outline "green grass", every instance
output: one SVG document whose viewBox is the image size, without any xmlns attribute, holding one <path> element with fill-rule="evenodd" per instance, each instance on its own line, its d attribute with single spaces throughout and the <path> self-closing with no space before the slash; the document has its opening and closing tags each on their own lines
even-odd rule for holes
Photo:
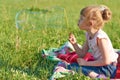
<svg viewBox="0 0 120 80">
<path fill-rule="evenodd" d="M 45 80 L 49 79 L 52 74 L 52 71 L 54 67 L 57 62 L 50 61 L 42 58 L 41 55 L 41 50 L 44 49 L 48 49 L 54 47 L 60 47 L 68 39 L 68 35 L 70 32 L 74 33 L 77 38 L 78 42 L 78 43 L 83 44 L 84 40 L 85 40 L 84 33 L 83 31 L 79 30 L 77 26 L 77 22 L 79 18 L 79 13 L 82 8 L 87 5 L 96 4 L 104 4 L 108 6 L 112 10 L 113 16 L 111 21 L 105 25 L 104 29 L 108 34 L 113 44 L 114 48 L 120 48 L 120 33 L 119 29 L 120 21 L 120 15 L 119 6 L 120 0 L 115 0 L 117 1 L 111 0 L 0 0 L 1 5 L 0 6 L 0 13 L 1 11 L 0 18 L 0 80 Z M 15 17 L 17 12 L 22 10 L 25 9 L 35 8 L 40 9 L 47 9 L 52 7 L 54 6 L 59 6 L 65 8 L 67 15 L 65 15 L 68 23 L 64 24 L 65 26 L 61 28 L 42 28 L 38 30 L 28 31 L 17 30 L 15 26 Z M 66 78 L 62 78 L 62 80 L 90 80 L 89 78 L 82 75 L 77 74 L 73 76 L 67 76 Z M 40 25 L 43 23 L 39 24 L 37 23 L 36 25 Z"/>
</svg>

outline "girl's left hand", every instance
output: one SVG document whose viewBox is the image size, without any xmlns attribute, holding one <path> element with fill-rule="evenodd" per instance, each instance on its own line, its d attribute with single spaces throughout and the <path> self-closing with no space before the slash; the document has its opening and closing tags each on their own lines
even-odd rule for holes
<svg viewBox="0 0 120 80">
<path fill-rule="evenodd" d="M 87 60 L 86 62 L 83 58 L 78 58 L 77 61 L 80 66 L 86 65 L 86 64 Z"/>
</svg>

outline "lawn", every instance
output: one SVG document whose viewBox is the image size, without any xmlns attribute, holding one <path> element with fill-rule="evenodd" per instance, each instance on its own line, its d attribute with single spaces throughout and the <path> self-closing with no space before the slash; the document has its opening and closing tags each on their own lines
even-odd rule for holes
<svg viewBox="0 0 120 80">
<path fill-rule="evenodd" d="M 111 21 L 105 25 L 104 30 L 109 36 L 112 42 L 114 48 L 118 48 L 120 49 L 120 19 L 120 12 L 119 8 L 120 0 L 0 0 L 1 5 L 0 6 L 0 13 L 1 11 L 0 18 L 0 69 L 0 80 L 45 80 L 49 79 L 52 74 L 52 71 L 57 62 L 52 61 L 44 59 L 41 56 L 41 50 L 44 49 L 49 49 L 54 47 L 57 48 L 59 47 L 67 41 L 69 33 L 74 33 L 77 39 L 78 43 L 82 45 L 85 39 L 83 31 L 79 30 L 77 24 L 79 17 L 80 10 L 85 6 L 94 4 L 96 5 L 103 4 L 108 6 L 111 10 L 113 15 Z M 91 80 L 90 78 L 86 77 L 81 74 L 77 74 L 73 76 L 67 76 L 66 78 L 62 78 L 62 80 Z M 19 25 L 23 26 L 20 28 L 16 28 L 16 14 L 21 11 L 23 11 L 24 10 L 30 10 L 27 12 L 23 13 L 22 16 L 18 19 L 23 19 L 23 21 L 25 17 L 25 22 L 23 23 L 19 23 Z M 51 13 L 52 7 L 59 7 L 58 12 Z M 29 11 L 33 11 L 37 12 L 37 14 L 32 14 Z M 45 12 L 48 11 L 47 18 Z M 34 30 L 33 27 L 38 27 Z M 41 11 L 44 13 L 39 13 L 39 11 Z M 57 20 L 59 21 L 56 25 Z"/>
</svg>

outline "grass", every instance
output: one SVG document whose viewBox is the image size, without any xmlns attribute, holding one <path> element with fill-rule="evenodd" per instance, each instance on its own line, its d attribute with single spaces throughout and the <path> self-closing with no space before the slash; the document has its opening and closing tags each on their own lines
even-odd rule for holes
<svg viewBox="0 0 120 80">
<path fill-rule="evenodd" d="M 113 44 L 114 48 L 120 48 L 120 31 L 119 33 L 120 17 L 118 8 L 120 1 L 118 0 L 115 1 L 111 0 L 89 0 L 91 1 L 86 0 L 82 1 L 82 0 L 55 0 L 0 0 L 1 5 L 0 6 L 0 13 L 1 11 L 0 18 L 0 67 L 0 80 L 46 80 L 52 75 L 52 71 L 54 67 L 57 62 L 53 62 L 42 58 L 41 55 L 41 50 L 44 49 L 48 49 L 54 47 L 60 47 L 68 39 L 68 35 L 70 32 L 74 33 L 77 38 L 78 42 L 82 45 L 85 39 L 84 34 L 84 32 L 79 30 L 77 26 L 77 20 L 79 19 L 79 15 L 80 9 L 87 5 L 96 4 L 104 4 L 108 6 L 109 6 L 112 11 L 113 15 L 112 19 L 109 23 L 105 25 L 104 29 L 108 34 Z M 65 17 L 66 16 L 68 17 L 66 18 L 65 19 L 66 23 L 60 25 L 64 25 L 64 27 L 56 27 L 54 28 L 50 27 L 45 28 L 41 28 L 37 30 L 28 31 L 18 30 L 16 29 L 15 20 L 16 13 L 24 9 L 34 8 L 46 10 L 54 6 L 58 6 L 63 7 L 66 11 Z M 73 76 L 67 76 L 66 78 L 62 78 L 62 80 L 90 80 L 90 78 L 77 74 Z M 34 23 L 34 25 L 40 26 L 43 23 Z M 39 21 L 39 15 L 38 18 L 33 18 L 34 22 L 37 20 Z M 30 24 L 27 25 L 31 26 Z"/>
</svg>

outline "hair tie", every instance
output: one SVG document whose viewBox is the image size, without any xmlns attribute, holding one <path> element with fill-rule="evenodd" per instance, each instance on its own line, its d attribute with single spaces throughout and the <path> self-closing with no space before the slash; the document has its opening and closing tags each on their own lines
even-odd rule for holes
<svg viewBox="0 0 120 80">
<path fill-rule="evenodd" d="M 101 6 L 100 9 L 100 11 L 104 11 L 106 8 L 103 6 Z"/>
</svg>

